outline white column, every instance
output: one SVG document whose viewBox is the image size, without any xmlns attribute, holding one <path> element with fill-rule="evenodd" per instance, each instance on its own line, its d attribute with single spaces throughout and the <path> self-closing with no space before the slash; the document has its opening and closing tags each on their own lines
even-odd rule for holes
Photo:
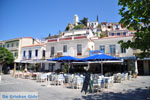
<svg viewBox="0 0 150 100">
<path fill-rule="evenodd" d="M 135 73 L 139 74 L 138 73 L 137 62 L 137 60 L 135 60 Z"/>
</svg>

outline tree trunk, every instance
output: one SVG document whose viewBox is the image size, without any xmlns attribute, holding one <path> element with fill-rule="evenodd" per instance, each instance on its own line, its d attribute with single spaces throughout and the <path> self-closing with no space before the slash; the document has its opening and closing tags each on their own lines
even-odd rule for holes
<svg viewBox="0 0 150 100">
<path fill-rule="evenodd" d="M 0 64 L 0 76 L 2 73 L 2 66 L 4 65 Z"/>
</svg>

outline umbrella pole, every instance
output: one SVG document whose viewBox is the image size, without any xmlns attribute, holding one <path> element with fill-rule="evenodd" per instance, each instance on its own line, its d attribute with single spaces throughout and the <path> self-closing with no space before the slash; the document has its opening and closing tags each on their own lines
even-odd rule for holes
<svg viewBox="0 0 150 100">
<path fill-rule="evenodd" d="M 88 61 L 88 66 L 87 71 L 88 71 L 90 67 L 90 63 Z"/>
<path fill-rule="evenodd" d="M 69 74 L 70 62 L 69 63 L 68 70 L 68 74 Z"/>
<path fill-rule="evenodd" d="M 103 76 L 103 64 L 101 59 L 101 72 Z"/>
</svg>

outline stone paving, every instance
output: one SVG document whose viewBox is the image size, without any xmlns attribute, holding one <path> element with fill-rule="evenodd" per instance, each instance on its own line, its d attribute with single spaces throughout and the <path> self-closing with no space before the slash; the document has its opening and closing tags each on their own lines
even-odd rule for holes
<svg viewBox="0 0 150 100">
<path fill-rule="evenodd" d="M 150 100 L 150 76 L 138 76 L 138 78 L 137 79 L 133 79 L 129 81 L 124 81 L 121 83 L 115 83 L 112 88 L 108 89 L 105 89 L 100 92 L 88 94 L 86 96 L 85 94 L 80 92 L 80 89 L 70 89 L 63 86 L 48 86 L 50 87 L 45 86 L 45 83 L 41 83 L 34 81 L 36 80 L 23 79 L 19 79 L 13 78 L 9 75 L 2 75 L 2 79 L 0 82 L 0 92 L 38 92 L 39 96 L 39 100 L 128 100 Z"/>
</svg>

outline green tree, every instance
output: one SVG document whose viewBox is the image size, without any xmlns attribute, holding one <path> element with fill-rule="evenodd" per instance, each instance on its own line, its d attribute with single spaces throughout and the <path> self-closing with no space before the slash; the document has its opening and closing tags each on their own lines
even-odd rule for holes
<svg viewBox="0 0 150 100">
<path fill-rule="evenodd" d="M 67 63 L 64 63 L 64 65 L 63 72 L 66 73 L 68 72 L 69 68 Z"/>
<path fill-rule="evenodd" d="M 130 41 L 125 42 L 121 40 L 121 41 L 118 42 L 121 43 L 124 48 L 128 48 L 130 47 L 136 49 L 140 49 L 142 53 L 138 54 L 138 56 L 143 58 L 144 57 L 150 57 L 150 7 L 150 0 L 119 0 L 118 5 L 122 6 L 121 7 L 121 10 L 120 8 L 119 13 L 122 17 L 123 18 L 119 21 L 129 29 L 132 28 L 136 31 L 134 37 L 132 41 L 128 40 Z"/>
<path fill-rule="evenodd" d="M 87 26 L 88 18 L 84 17 L 81 21 L 80 19 L 80 23 L 85 25 L 86 26 Z"/>
<path fill-rule="evenodd" d="M 104 36 L 104 34 L 100 34 L 100 38 L 103 38 Z"/>
<path fill-rule="evenodd" d="M 73 28 L 76 29 L 83 29 L 84 25 L 85 24 L 80 24 L 78 25 L 77 25 Z"/>
<path fill-rule="evenodd" d="M 68 25 L 65 29 L 65 31 L 69 31 L 69 27 Z"/>
<path fill-rule="evenodd" d="M 14 61 L 14 57 L 12 53 L 5 48 L 0 47 L 0 68 L 1 66 L 0 70 L 3 69 L 3 67 L 5 67 L 9 64 L 12 64 Z M 4 68 L 5 70 L 6 68 Z"/>
</svg>

